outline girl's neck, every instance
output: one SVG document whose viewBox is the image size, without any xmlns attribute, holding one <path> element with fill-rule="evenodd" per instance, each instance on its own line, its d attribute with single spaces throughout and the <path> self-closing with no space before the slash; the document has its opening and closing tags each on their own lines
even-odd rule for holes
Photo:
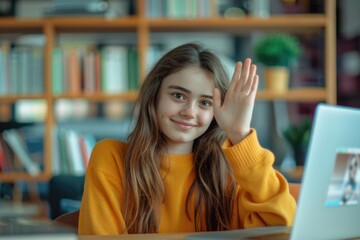
<svg viewBox="0 0 360 240">
<path fill-rule="evenodd" d="M 179 155 L 188 154 L 192 153 L 192 144 L 194 143 L 168 143 L 167 146 L 164 147 L 163 152 L 164 154 L 175 155 Z"/>
</svg>

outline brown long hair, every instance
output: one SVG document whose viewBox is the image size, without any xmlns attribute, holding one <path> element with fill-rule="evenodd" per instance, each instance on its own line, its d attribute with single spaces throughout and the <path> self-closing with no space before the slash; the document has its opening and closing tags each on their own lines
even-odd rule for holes
<svg viewBox="0 0 360 240">
<path fill-rule="evenodd" d="M 128 233 L 153 233 L 158 231 L 161 206 L 166 195 L 163 180 L 159 170 L 161 162 L 161 151 L 166 143 L 158 124 L 156 116 L 156 97 L 163 79 L 167 76 L 187 66 L 196 64 L 212 73 L 215 80 L 215 86 L 220 90 L 222 99 L 224 98 L 229 82 L 227 74 L 218 57 L 210 51 L 195 43 L 188 43 L 175 48 L 167 53 L 160 59 L 147 76 L 140 89 L 139 97 L 134 107 L 138 110 L 138 118 L 134 129 L 128 138 L 129 148 L 124 160 L 125 176 L 125 181 L 124 185 L 126 198 L 123 211 Z M 194 141 L 193 149 L 195 173 L 196 175 L 187 197 L 187 216 L 194 219 L 196 231 L 213 231 L 230 229 L 231 213 L 235 184 L 230 167 L 221 150 L 221 145 L 226 137 L 214 119 L 206 132 Z M 194 212 L 190 214 L 189 203 L 191 196 L 195 197 L 195 207 Z"/>
</svg>

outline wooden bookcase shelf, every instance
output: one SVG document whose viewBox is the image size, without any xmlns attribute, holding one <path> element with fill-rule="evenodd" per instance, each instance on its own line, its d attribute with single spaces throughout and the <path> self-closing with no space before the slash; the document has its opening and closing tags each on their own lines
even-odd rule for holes
<svg viewBox="0 0 360 240">
<path fill-rule="evenodd" d="M 8 183 L 20 181 L 31 182 L 42 182 L 47 181 L 51 178 L 51 174 L 45 173 L 40 174 L 35 176 L 32 176 L 24 172 L 14 172 L 10 173 L 2 174 L 0 176 L 0 181 L 5 183 L 6 182 Z"/>
<path fill-rule="evenodd" d="M 257 98 L 257 100 L 266 100 L 270 101 L 275 100 L 283 100 L 291 102 L 326 102 L 326 89 L 324 88 L 298 88 L 296 89 L 292 89 L 288 91 L 283 93 L 271 92 L 265 90 L 261 91 L 262 90 L 258 91 Z"/>
<path fill-rule="evenodd" d="M 52 52 L 57 45 L 57 39 L 61 33 L 101 33 L 106 32 L 125 33 L 129 32 L 135 35 L 134 43 L 137 47 L 139 74 L 139 85 L 145 75 L 146 69 L 147 53 L 151 43 L 151 34 L 158 32 L 163 33 L 184 32 L 219 32 L 235 34 L 245 34 L 255 31 L 285 31 L 299 33 L 321 33 L 324 38 L 324 61 L 324 81 L 325 87 L 316 88 L 312 87 L 294 88 L 285 93 L 276 93 L 259 90 L 257 100 L 267 101 L 282 100 L 293 102 L 325 102 L 331 104 L 336 104 L 336 69 L 335 22 L 335 0 L 324 0 L 325 8 L 324 14 L 301 14 L 272 16 L 266 19 L 248 17 L 227 19 L 222 17 L 190 19 L 148 18 L 145 13 L 146 0 L 137 0 L 137 13 L 133 16 L 110 19 L 98 17 L 60 17 L 37 19 L 0 18 L 0 34 L 24 34 L 35 33 L 42 34 L 45 40 L 44 47 L 44 94 L 0 96 L 0 103 L 12 103 L 21 99 L 43 99 L 47 104 L 48 110 L 44 124 L 45 128 L 44 139 L 44 172 L 36 177 L 23 173 L 0 173 L 0 182 L 31 181 L 47 181 L 52 175 L 51 170 L 52 146 L 52 127 L 57 124 L 53 106 L 58 99 L 85 99 L 89 101 L 104 101 L 111 100 L 134 101 L 137 95 L 135 91 L 117 94 L 96 93 L 92 94 L 63 94 L 57 95 L 52 92 L 51 66 Z"/>
<path fill-rule="evenodd" d="M 321 15 L 297 14 L 296 16 L 286 15 L 272 17 L 269 19 L 264 19 L 249 17 L 229 19 L 224 18 L 200 19 L 191 19 L 187 20 L 162 18 L 150 19 L 146 21 L 151 30 L 166 31 L 173 31 L 186 30 L 186 31 L 194 29 L 202 31 L 207 31 L 211 30 L 222 31 L 229 29 L 238 32 L 245 32 L 257 30 L 264 30 L 268 29 L 273 30 L 288 30 L 292 29 L 300 32 L 312 29 L 325 28 L 327 21 L 325 15 Z"/>
<path fill-rule="evenodd" d="M 110 94 L 101 93 L 93 94 L 63 94 L 58 96 L 54 96 L 54 99 L 86 99 L 90 101 L 102 101 L 111 100 L 130 101 L 135 101 L 137 96 L 137 92 L 126 92 L 128 93 Z"/>
<path fill-rule="evenodd" d="M 18 100 L 27 99 L 32 100 L 36 99 L 40 99 L 40 100 L 45 98 L 46 97 L 42 94 L 36 94 L 34 95 L 18 95 L 4 96 L 0 96 L 0 102 L 3 103 L 12 103 L 17 101 Z"/>
</svg>

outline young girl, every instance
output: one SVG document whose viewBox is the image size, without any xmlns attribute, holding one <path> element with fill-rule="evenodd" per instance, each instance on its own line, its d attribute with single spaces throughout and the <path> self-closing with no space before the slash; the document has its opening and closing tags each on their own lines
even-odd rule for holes
<svg viewBox="0 0 360 240">
<path fill-rule="evenodd" d="M 87 170 L 79 222 L 79 235 L 99 234 L 104 235 L 114 235 L 128 233 L 149 233 L 214 231 L 276 225 L 292 225 L 296 204 L 289 192 L 287 180 L 272 168 L 274 157 L 272 153 L 259 145 L 255 130 L 250 128 L 250 124 L 258 85 L 258 77 L 255 66 L 250 59 L 237 63 L 230 83 L 220 60 L 213 53 L 197 44 L 189 43 L 175 48 L 163 56 L 148 75 L 142 85 L 136 105 L 139 111 L 136 124 L 126 143 L 114 140 L 103 140 L 96 144 Z"/>
</svg>

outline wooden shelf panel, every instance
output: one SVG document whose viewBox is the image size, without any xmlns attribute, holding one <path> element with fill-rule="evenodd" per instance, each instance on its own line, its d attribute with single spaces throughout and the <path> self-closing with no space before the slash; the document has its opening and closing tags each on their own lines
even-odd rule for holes
<svg viewBox="0 0 360 240">
<path fill-rule="evenodd" d="M 327 22 L 325 15 L 319 14 L 309 14 L 305 15 L 297 15 L 293 16 L 285 15 L 274 16 L 270 18 L 255 18 L 249 17 L 228 19 L 224 18 L 213 18 L 209 19 L 205 18 L 201 19 L 178 19 L 160 18 L 148 19 L 147 22 L 151 30 L 162 31 L 175 31 L 184 30 L 188 31 L 195 30 L 205 31 L 222 30 L 231 30 L 239 32 L 243 32 L 254 31 L 254 29 L 261 29 L 265 30 L 267 29 L 274 30 L 278 29 L 292 31 L 306 31 L 310 29 L 314 29 L 325 28 Z"/>
<path fill-rule="evenodd" d="M 46 25 L 53 27 L 58 31 L 69 31 L 76 30 L 83 31 L 90 30 L 99 32 L 112 30 L 121 31 L 121 30 L 128 31 L 135 31 L 139 23 L 139 18 L 135 17 L 128 17 L 109 19 L 101 17 L 57 17 L 53 18 L 31 19 L 12 18 L 8 18 L 0 19 L 0 32 L 27 32 L 36 30 L 41 32 Z"/>
<path fill-rule="evenodd" d="M 51 175 L 49 174 L 42 173 L 36 176 L 32 176 L 27 173 L 23 172 L 12 172 L 10 173 L 1 173 L 0 176 L 0 182 L 7 182 L 12 183 L 10 182 L 25 181 L 29 182 L 34 181 L 48 181 L 51 177 Z"/>
<path fill-rule="evenodd" d="M 33 33 L 35 32 L 42 33 L 44 25 L 44 21 L 40 19 L 25 19 L 5 18 L 0 18 L 0 32 L 3 33 Z"/>
<path fill-rule="evenodd" d="M 0 20 L 1 22 L 0 29 L 6 29 L 17 28 L 18 31 L 18 29 L 27 28 L 41 28 L 44 26 L 44 22 L 43 19 L 26 19 L 7 17 L 9 18 L 1 18 Z"/>
<path fill-rule="evenodd" d="M 53 25 L 56 30 L 61 32 L 74 31 L 82 31 L 80 32 L 89 31 L 103 32 L 106 31 L 130 31 L 135 32 L 139 23 L 139 18 L 135 17 L 126 17 L 120 18 L 108 19 L 101 17 L 72 17 L 70 18 L 58 17 L 56 18 L 47 19 L 47 23 Z"/>
<path fill-rule="evenodd" d="M 235 18 L 222 18 L 224 17 L 210 18 L 180 19 L 158 18 L 140 20 L 140 17 L 122 17 L 110 19 L 99 17 L 61 17 L 34 19 L 2 18 L 1 21 L 0 30 L 4 31 L 34 29 L 40 30 L 47 24 L 54 26 L 57 29 L 65 30 L 78 29 L 89 29 L 99 31 L 109 29 L 135 29 L 140 25 L 144 25 L 154 30 L 179 31 L 179 29 L 184 29 L 188 30 L 195 29 L 201 29 L 202 31 L 214 29 L 233 28 L 240 30 L 248 28 L 266 29 L 287 28 L 291 29 L 302 28 L 324 28 L 327 23 L 325 14 L 298 14 L 296 15 L 283 15 L 273 16 L 269 18 L 255 18 L 251 17 Z"/>
<path fill-rule="evenodd" d="M 259 90 L 256 97 L 257 100 L 267 100 L 271 101 L 276 100 L 283 100 L 290 101 L 303 102 L 307 102 L 326 101 L 326 89 L 324 88 L 300 88 L 296 89 L 290 89 L 286 92 L 280 93 L 263 90 Z"/>
<path fill-rule="evenodd" d="M 137 92 L 133 91 L 133 92 L 120 93 L 114 94 L 99 93 L 91 94 L 86 93 L 78 94 L 65 94 L 54 96 L 54 99 L 58 99 L 56 100 L 63 99 L 85 99 L 89 101 L 101 101 L 112 100 L 131 101 L 135 101 L 137 96 Z"/>
<path fill-rule="evenodd" d="M 0 96 L 0 102 L 5 103 L 11 103 L 15 102 L 19 100 L 32 100 L 41 99 L 45 100 L 45 95 L 41 94 L 37 94 L 35 95 L 12 95 Z"/>
</svg>

